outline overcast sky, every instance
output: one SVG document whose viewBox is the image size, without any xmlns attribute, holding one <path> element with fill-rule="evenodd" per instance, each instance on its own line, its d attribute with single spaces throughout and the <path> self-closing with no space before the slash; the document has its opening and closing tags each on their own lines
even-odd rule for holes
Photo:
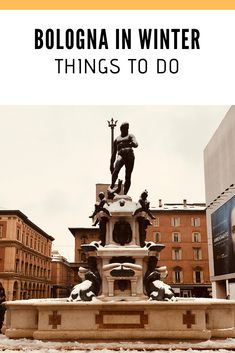
<svg viewBox="0 0 235 353">
<path fill-rule="evenodd" d="M 70 106 L 20 106 L 8 107 L 0 106 L 0 139 L 1 163 L 0 186 L 0 209 L 18 209 L 27 215 L 29 219 L 55 238 L 53 247 L 70 260 L 74 261 L 74 239 L 67 227 L 91 226 L 91 220 L 87 217 L 92 213 L 95 200 L 95 183 L 110 183 L 109 161 L 110 157 L 110 131 L 107 121 L 113 118 L 118 121 L 115 136 L 120 133 L 119 126 L 124 121 L 130 122 L 130 132 L 136 136 L 139 146 L 135 151 L 136 160 L 132 178 L 132 183 L 129 193 L 133 200 L 137 201 L 141 192 L 146 188 L 149 193 L 149 200 L 152 206 L 157 205 L 159 197 L 165 202 L 178 203 L 185 198 L 189 202 L 205 202 L 203 160 L 203 150 L 222 120 L 229 108 L 228 106 Z"/>
</svg>

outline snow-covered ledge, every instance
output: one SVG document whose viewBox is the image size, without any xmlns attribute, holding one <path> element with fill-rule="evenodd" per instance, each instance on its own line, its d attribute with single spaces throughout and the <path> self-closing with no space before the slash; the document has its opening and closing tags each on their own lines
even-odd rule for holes
<svg viewBox="0 0 235 353">
<path fill-rule="evenodd" d="M 91 302 L 80 302 L 72 303 L 59 299 L 27 300 L 6 302 L 7 309 L 4 334 L 10 338 L 30 338 L 52 340 L 76 340 L 83 339 L 97 340 L 142 339 L 156 339 L 161 338 L 170 340 L 181 339 L 194 339 L 207 340 L 211 338 L 222 338 L 235 337 L 235 301 L 202 299 L 190 299 L 173 302 L 140 301 L 136 302 L 114 301 L 103 302 L 97 299 Z"/>
</svg>

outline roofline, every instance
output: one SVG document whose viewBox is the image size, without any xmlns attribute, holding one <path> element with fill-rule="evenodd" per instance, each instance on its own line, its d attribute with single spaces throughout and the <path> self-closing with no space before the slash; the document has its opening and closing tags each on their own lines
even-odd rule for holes
<svg viewBox="0 0 235 353">
<path fill-rule="evenodd" d="M 77 230 L 78 231 L 94 231 L 94 232 L 98 230 L 99 230 L 99 228 L 89 227 L 78 227 L 72 228 L 70 227 L 68 228 L 69 230 L 73 235 L 74 237 Z"/>
<path fill-rule="evenodd" d="M 189 206 L 197 206 L 206 207 L 206 203 L 202 202 L 200 203 L 186 203 L 186 207 Z M 173 205 L 178 206 L 184 206 L 184 203 L 164 203 L 164 205 L 168 205 L 175 206 Z"/>
<path fill-rule="evenodd" d="M 206 207 L 201 209 L 193 209 L 187 208 L 183 209 L 175 208 L 163 208 L 165 207 L 151 208 L 150 206 L 150 211 L 153 212 L 183 212 L 181 213 L 185 212 L 194 213 L 202 212 L 202 213 L 206 212 Z"/>
<path fill-rule="evenodd" d="M 51 262 L 55 262 L 64 264 L 69 267 L 70 267 L 70 263 L 67 259 L 62 256 L 61 260 L 60 258 L 53 258 L 53 257 L 52 255 Z"/>
<path fill-rule="evenodd" d="M 38 226 L 36 224 L 29 220 L 27 216 L 19 210 L 0 210 L 0 215 L 15 215 L 22 219 L 25 223 L 31 227 L 42 235 L 51 240 L 55 240 L 55 239 L 44 231 Z"/>
</svg>

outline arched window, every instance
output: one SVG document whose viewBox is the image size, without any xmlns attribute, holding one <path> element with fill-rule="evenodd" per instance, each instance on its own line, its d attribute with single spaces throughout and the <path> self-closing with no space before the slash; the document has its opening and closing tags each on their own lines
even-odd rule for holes
<svg viewBox="0 0 235 353">
<path fill-rule="evenodd" d="M 174 267 L 173 270 L 173 283 L 182 283 L 183 281 L 183 272 L 181 267 L 177 266 L 178 267 Z"/>
<path fill-rule="evenodd" d="M 194 283 L 201 284 L 199 283 L 203 283 L 203 271 L 201 267 L 195 267 L 193 273 L 193 279 Z"/>
<path fill-rule="evenodd" d="M 85 252 L 81 252 L 81 262 L 86 262 L 87 260 L 87 256 Z"/>
<path fill-rule="evenodd" d="M 15 281 L 13 287 L 13 300 L 19 299 L 19 286 L 17 281 Z"/>
<path fill-rule="evenodd" d="M 4 302 L 6 300 L 4 287 L 3 286 L 1 282 L 0 283 L 0 303 Z"/>
<path fill-rule="evenodd" d="M 155 242 L 157 243 L 161 241 L 161 234 L 158 232 L 156 232 L 155 235 Z"/>
<path fill-rule="evenodd" d="M 86 235 L 82 235 L 81 238 L 81 244 L 86 244 L 87 236 Z"/>
</svg>

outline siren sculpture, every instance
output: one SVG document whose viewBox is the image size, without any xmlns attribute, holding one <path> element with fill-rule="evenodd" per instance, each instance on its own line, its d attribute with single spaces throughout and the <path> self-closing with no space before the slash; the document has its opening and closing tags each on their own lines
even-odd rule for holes
<svg viewBox="0 0 235 353">
<path fill-rule="evenodd" d="M 109 202 L 107 202 L 104 192 L 99 192 L 99 200 L 95 205 L 94 211 L 90 217 L 93 221 L 93 226 L 99 225 L 99 239 L 88 244 L 81 244 L 82 249 L 87 252 L 88 258 L 87 268 L 79 268 L 79 277 L 83 281 L 74 287 L 68 301 L 90 301 L 95 297 L 105 301 L 113 300 L 118 301 L 142 300 L 147 299 L 161 301 L 174 300 L 174 294 L 172 289 L 162 281 L 167 275 L 167 270 L 165 266 L 157 267 L 157 254 L 164 249 L 165 245 L 152 242 L 146 242 L 146 231 L 154 217 L 151 212 L 147 189 L 142 192 L 138 202 L 133 202 L 131 197 L 127 195 L 131 184 L 131 175 L 134 165 L 134 154 L 132 150 L 138 146 L 135 136 L 129 133 L 129 124 L 124 122 L 121 126 L 121 135 L 114 140 L 111 159 L 110 168 L 112 175 L 112 183 L 107 191 Z M 124 165 L 126 169 L 126 175 L 123 194 L 120 194 L 122 184 L 121 180 L 115 185 L 119 172 Z"/>
</svg>

